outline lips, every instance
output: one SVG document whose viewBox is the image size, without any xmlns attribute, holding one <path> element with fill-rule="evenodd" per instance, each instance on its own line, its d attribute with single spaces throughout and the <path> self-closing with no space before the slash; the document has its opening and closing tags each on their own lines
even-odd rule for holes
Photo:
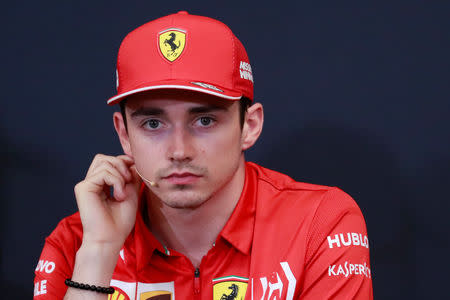
<svg viewBox="0 0 450 300">
<path fill-rule="evenodd" d="M 202 176 L 187 172 L 182 172 L 184 173 L 173 173 L 169 175 L 162 178 L 162 179 L 167 181 L 173 184 L 179 184 L 177 185 L 184 184 L 192 184 Z"/>
</svg>

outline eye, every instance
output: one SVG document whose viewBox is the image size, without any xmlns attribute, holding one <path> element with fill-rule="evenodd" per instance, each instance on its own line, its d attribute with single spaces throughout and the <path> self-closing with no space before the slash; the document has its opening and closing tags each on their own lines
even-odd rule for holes
<svg viewBox="0 0 450 300">
<path fill-rule="evenodd" d="M 201 126 L 206 127 L 211 126 L 214 121 L 215 120 L 210 117 L 201 117 L 198 119 L 198 123 L 199 122 Z"/>
<path fill-rule="evenodd" d="M 161 122 L 159 120 L 153 119 L 149 119 L 151 120 L 147 120 L 144 125 L 149 128 L 152 129 L 156 129 L 160 127 L 161 126 Z"/>
</svg>

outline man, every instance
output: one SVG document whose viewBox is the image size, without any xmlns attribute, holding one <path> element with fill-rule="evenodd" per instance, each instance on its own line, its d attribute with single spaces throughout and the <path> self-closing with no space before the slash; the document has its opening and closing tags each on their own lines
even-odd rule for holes
<svg viewBox="0 0 450 300">
<path fill-rule="evenodd" d="M 253 102 L 253 75 L 245 49 L 227 26 L 213 19 L 180 12 L 147 23 L 130 33 L 122 42 L 117 61 L 118 94 L 107 101 L 110 105 L 120 103 L 121 111 L 113 114 L 114 124 L 125 154 L 116 157 L 98 154 L 94 159 L 84 180 L 74 187 L 79 213 L 64 219 L 47 239 L 36 270 L 35 299 L 174 299 L 305 299 L 372 299 L 372 293 L 368 238 L 362 214 L 352 198 L 339 189 L 296 182 L 284 175 L 244 161 L 244 151 L 252 146 L 259 137 L 263 123 L 263 105 Z"/>
</svg>

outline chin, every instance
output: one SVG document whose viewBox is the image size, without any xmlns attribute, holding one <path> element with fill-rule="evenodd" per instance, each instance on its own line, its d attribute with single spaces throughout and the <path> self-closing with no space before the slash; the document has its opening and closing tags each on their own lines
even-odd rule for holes
<svg viewBox="0 0 450 300">
<path fill-rule="evenodd" d="M 170 193 L 170 194 L 165 197 L 163 196 L 161 199 L 164 204 L 172 208 L 185 209 L 194 209 L 199 207 L 209 199 L 211 198 L 211 195 L 190 191 L 184 191 L 180 190 L 180 191 Z"/>
</svg>

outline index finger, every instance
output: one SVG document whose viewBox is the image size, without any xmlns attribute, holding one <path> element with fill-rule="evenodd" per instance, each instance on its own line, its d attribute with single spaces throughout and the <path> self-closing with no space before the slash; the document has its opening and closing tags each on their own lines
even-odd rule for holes
<svg viewBox="0 0 450 300">
<path fill-rule="evenodd" d="M 116 157 L 122 160 L 129 166 L 133 165 L 134 164 L 134 160 L 131 156 L 124 154 L 126 155 L 120 155 Z"/>
</svg>

